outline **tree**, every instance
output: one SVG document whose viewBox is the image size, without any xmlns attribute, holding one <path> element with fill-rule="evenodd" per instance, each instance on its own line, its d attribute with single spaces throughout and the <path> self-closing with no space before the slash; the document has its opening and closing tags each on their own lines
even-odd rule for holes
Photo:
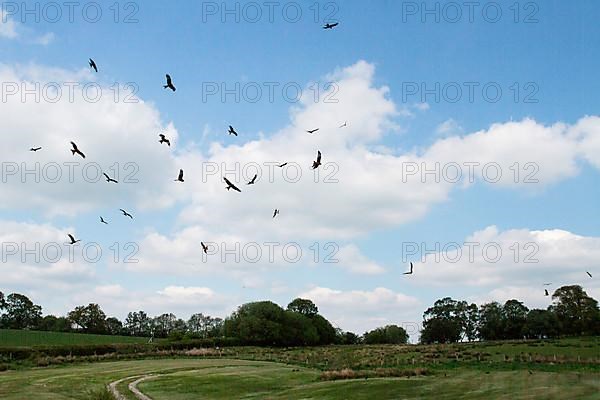
<svg viewBox="0 0 600 400">
<path fill-rule="evenodd" d="M 483 340 L 498 340 L 504 338 L 504 326 L 503 307 L 497 302 L 486 303 L 480 306 L 479 313 L 479 337 Z"/>
<path fill-rule="evenodd" d="M 396 325 L 388 325 L 381 328 L 377 328 L 371 331 L 364 334 L 363 339 L 364 343 L 369 344 L 406 344 L 409 337 L 407 333 L 403 328 Z"/>
<path fill-rule="evenodd" d="M 68 319 L 80 327 L 85 333 L 106 334 L 106 314 L 101 309 L 99 305 L 91 302 L 88 306 L 79 306 L 70 312 L 68 314 Z"/>
<path fill-rule="evenodd" d="M 42 318 L 35 329 L 43 331 L 63 332 L 67 332 L 71 331 L 71 322 L 67 318 L 63 317 L 57 317 L 53 315 L 47 315 Z"/>
<path fill-rule="evenodd" d="M 465 328 L 468 324 L 466 311 L 469 307 L 466 302 L 459 302 L 448 297 L 435 301 L 434 305 L 426 310 L 423 316 L 424 320 L 420 340 L 423 343 L 432 343 L 436 342 L 443 343 L 459 341 L 465 332 Z"/>
<path fill-rule="evenodd" d="M 283 309 L 275 303 L 268 301 L 245 303 L 224 322 L 224 329 L 227 336 L 238 338 L 243 344 L 266 345 L 275 345 L 282 344 L 283 340 L 282 331 L 285 318 Z"/>
<path fill-rule="evenodd" d="M 599 331 L 600 323 L 600 312 L 598 308 L 598 302 L 594 299 L 588 296 L 581 286 L 576 285 L 564 286 L 556 290 L 552 296 L 553 304 L 548 308 L 555 313 L 559 323 L 561 333 L 568 335 L 579 335 L 592 334 Z"/>
<path fill-rule="evenodd" d="M 522 302 L 514 299 L 507 301 L 502 308 L 502 312 L 504 331 L 503 339 L 519 339 L 523 337 L 523 330 L 526 323 L 527 317 L 529 310 Z"/>
<path fill-rule="evenodd" d="M 140 311 L 136 312 L 129 312 L 125 320 L 124 326 L 127 333 L 132 336 L 146 336 L 146 337 L 151 335 L 151 320 L 148 316 L 144 311 Z"/>
<path fill-rule="evenodd" d="M 318 314 L 311 317 L 312 324 L 316 328 L 319 339 L 318 344 L 323 345 L 334 344 L 336 341 L 336 331 L 329 321 L 322 316 Z"/>
<path fill-rule="evenodd" d="M 310 300 L 297 298 L 290 302 L 287 307 L 287 310 L 294 312 L 296 312 L 308 317 L 311 317 L 318 314 L 318 309 L 316 305 Z"/>
<path fill-rule="evenodd" d="M 153 318 L 151 322 L 155 337 L 167 337 L 171 332 L 175 330 L 177 321 L 177 317 L 171 313 L 166 313 Z"/>
<path fill-rule="evenodd" d="M 557 317 L 553 312 L 546 310 L 534 309 L 529 311 L 526 318 L 526 322 L 523 328 L 523 332 L 526 337 L 530 339 L 535 339 L 552 338 L 558 336 L 559 332 L 559 326 Z"/>
<path fill-rule="evenodd" d="M 42 307 L 34 304 L 27 296 L 16 293 L 12 293 L 6 297 L 3 301 L 4 314 L 2 316 L 2 326 L 11 329 L 32 329 L 36 327 L 41 319 L 42 313 Z"/>
<path fill-rule="evenodd" d="M 123 325 L 121 321 L 114 317 L 108 317 L 105 322 L 106 332 L 112 335 L 118 335 L 122 334 L 123 329 Z"/>
<path fill-rule="evenodd" d="M 4 293 L 0 291 L 0 314 L 1 316 L 1 312 L 5 307 L 5 298 Z"/>
<path fill-rule="evenodd" d="M 282 345 L 289 346 L 305 346 L 318 344 L 319 336 L 317 331 L 310 318 L 300 313 L 287 310 L 284 313 L 284 322 L 282 328 Z"/>
</svg>

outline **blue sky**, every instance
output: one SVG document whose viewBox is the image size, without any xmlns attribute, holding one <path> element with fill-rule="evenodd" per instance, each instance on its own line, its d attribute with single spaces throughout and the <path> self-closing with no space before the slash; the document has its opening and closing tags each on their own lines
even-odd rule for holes
<svg viewBox="0 0 600 400">
<path fill-rule="evenodd" d="M 247 21 L 248 3 L 226 2 L 229 9 L 239 8 L 239 23 L 231 13 L 223 22 L 223 3 L 147 1 L 133 7 L 120 2 L 119 22 L 115 23 L 111 2 L 101 3 L 103 14 L 98 23 L 85 22 L 78 7 L 72 24 L 65 14 L 56 23 L 23 15 L 21 10 L 5 10 L 0 43 L 2 82 L 97 82 L 104 87 L 134 82 L 140 102 L 133 107 L 110 101 L 97 104 L 33 104 L 9 100 L 3 110 L 8 132 L 18 132 L 2 154 L 4 161 L 33 163 L 38 155 L 18 152 L 40 142 L 43 162 L 73 161 L 68 149 L 69 140 L 87 144 L 88 156 L 105 166 L 139 160 L 141 183 L 109 187 L 80 182 L 66 186 L 13 182 L 0 202 L 0 219 L 28 239 L 41 230 L 51 238 L 72 229 L 84 241 L 97 241 L 107 254 L 112 243 L 138 243 L 141 262 L 133 266 L 103 261 L 90 265 L 80 260 L 64 264 L 17 262 L 3 264 L 12 270 L 1 289 L 28 293 L 49 312 L 64 313 L 77 304 L 94 301 L 122 319 L 127 311 L 142 308 L 156 314 L 173 310 L 184 318 L 194 311 L 225 315 L 242 302 L 270 298 L 284 305 L 298 294 L 313 298 L 324 314 L 345 329 L 361 331 L 381 324 L 420 321 L 422 312 L 437 299 L 448 295 L 478 302 L 520 297 L 531 307 L 545 307 L 549 300 L 539 296 L 540 279 L 583 284 L 591 294 L 600 295 L 600 285 L 581 276 L 580 270 L 598 270 L 600 231 L 596 216 L 600 214 L 598 123 L 600 53 L 599 5 L 592 1 L 579 1 L 576 6 L 560 1 L 520 2 L 517 23 L 512 2 L 498 2 L 503 13 L 497 23 L 487 22 L 481 12 L 490 2 L 481 2 L 470 23 L 466 7 L 460 20 L 448 23 L 453 14 L 441 14 L 437 24 L 432 16 L 402 15 L 415 2 L 359 2 L 315 3 L 320 12 L 316 21 L 312 2 L 278 2 L 271 23 L 265 6 L 258 22 Z M 338 163 L 341 178 L 337 184 L 299 185 L 263 183 L 255 194 L 220 192 L 220 181 L 199 182 L 201 166 L 209 162 L 301 159 L 310 166 L 317 148 L 324 152 L 324 161 Z M 278 262 L 269 265 L 209 261 L 197 269 L 199 239 L 211 235 L 245 244 L 250 240 L 300 242 L 306 253 L 311 242 L 334 243 L 345 249 L 340 265 Z M 539 263 L 534 266 L 503 259 L 498 263 L 460 261 L 451 265 L 411 257 L 418 265 L 416 275 L 403 278 L 402 242 L 462 243 L 469 237 L 509 243 L 537 243 Z M 538 184 L 485 183 L 480 178 L 472 185 L 419 182 L 403 185 L 397 167 L 408 159 L 432 162 L 498 161 L 506 177 L 513 162 L 538 164 Z M 289 102 L 277 88 L 272 102 L 264 95 L 256 102 L 201 96 L 206 85 L 224 83 L 229 89 L 268 82 L 299 85 L 309 97 L 311 81 L 322 87 L 318 101 Z M 436 87 L 462 87 L 462 96 L 454 103 L 442 94 L 440 100 L 406 92 L 408 87 Z M 498 102 L 486 101 L 480 88 L 493 84 L 503 90 Z M 299 6 L 303 14 L 295 24 L 286 20 L 280 9 Z M 335 107 L 322 102 L 332 81 L 339 90 Z M 190 177 L 183 188 L 171 185 L 179 167 Z M 156 143 L 159 130 L 175 140 L 170 150 Z M 162 88 L 165 73 L 170 73 L 178 90 L 172 94 Z M 135 221 L 119 219 L 118 207 L 134 211 Z M 340 22 L 337 28 L 326 31 L 320 28 L 333 10 L 330 20 Z M 473 100 L 469 102 L 465 82 L 477 82 Z M 303 130 L 322 127 L 311 144 Z M 91 56 L 101 71 L 93 75 L 86 66 Z M 225 134 L 230 123 L 241 133 L 236 139 Z M 124 16 L 133 10 L 137 23 L 123 23 Z M 98 214 L 111 219 L 111 226 L 98 225 Z M 283 209 L 277 220 L 270 219 L 273 208 Z M 364 163 L 346 161 L 364 156 Z M 528 14 L 538 22 L 524 23 Z M 206 14 L 215 5 L 218 15 Z M 391 183 L 396 189 L 377 189 Z M 334 124 L 327 116 L 340 115 Z"/>
</svg>

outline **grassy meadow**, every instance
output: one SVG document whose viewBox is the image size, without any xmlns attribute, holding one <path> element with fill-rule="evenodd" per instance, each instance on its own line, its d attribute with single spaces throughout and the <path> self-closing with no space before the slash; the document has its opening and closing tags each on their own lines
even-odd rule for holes
<svg viewBox="0 0 600 400">
<path fill-rule="evenodd" d="M 0 329 L 0 347 L 25 347 L 48 346 L 79 345 L 119 344 L 124 343 L 148 343 L 148 338 L 124 336 L 99 335 L 75 333 L 53 332 L 40 331 L 20 330 Z"/>
<path fill-rule="evenodd" d="M 0 400 L 35 399 L 75 399 L 108 400 L 112 398 L 106 388 L 109 383 L 122 380 L 114 386 L 127 399 L 136 400 L 128 385 L 142 377 L 147 377 L 136 385 L 139 390 L 154 400 L 241 399 L 379 399 L 574 399 L 583 400 L 600 399 L 600 337 L 551 340 L 452 344 L 446 345 L 369 345 L 290 348 L 233 347 L 158 352 L 150 354 L 124 355 L 72 358 L 59 357 L 42 368 L 20 365 L 0 373 Z"/>
</svg>

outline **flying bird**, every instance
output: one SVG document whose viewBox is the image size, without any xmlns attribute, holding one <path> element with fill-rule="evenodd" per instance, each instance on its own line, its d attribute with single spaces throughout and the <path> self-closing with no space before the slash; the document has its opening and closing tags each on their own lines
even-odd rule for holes
<svg viewBox="0 0 600 400">
<path fill-rule="evenodd" d="M 410 271 L 408 272 L 403 273 L 404 275 L 408 275 L 413 274 L 413 264 L 411 261 L 410 266 Z"/>
<path fill-rule="evenodd" d="M 552 285 L 552 283 L 544 283 L 543 286 L 548 286 Z"/>
<path fill-rule="evenodd" d="M 94 60 L 90 58 L 89 61 L 89 66 L 95 70 L 95 72 L 98 72 L 98 69 L 96 64 Z"/>
<path fill-rule="evenodd" d="M 133 216 L 126 211 L 122 209 L 119 210 L 123 213 L 123 215 L 128 217 L 132 219 L 133 219 Z"/>
<path fill-rule="evenodd" d="M 247 185 L 251 185 L 255 184 L 256 180 L 258 175 L 256 173 L 255 175 L 250 182 L 247 183 Z"/>
<path fill-rule="evenodd" d="M 167 84 L 162 86 L 165 89 L 169 88 L 170 89 L 174 92 L 176 91 L 176 89 L 172 82 L 171 76 L 168 74 L 166 74 L 166 80 Z"/>
<path fill-rule="evenodd" d="M 111 182 L 118 183 L 118 181 L 109 177 L 106 173 L 104 173 L 102 174 L 106 177 L 106 181 L 109 183 Z"/>
<path fill-rule="evenodd" d="M 229 125 L 229 129 L 228 131 L 229 135 L 230 135 L 234 134 L 232 135 L 238 136 L 238 134 L 235 130 L 231 125 Z"/>
<path fill-rule="evenodd" d="M 273 214 L 273 218 L 274 218 L 281 212 L 277 209 L 275 209 Z"/>
<path fill-rule="evenodd" d="M 347 122 L 348 121 L 344 122 L 344 124 L 338 127 L 340 128 L 347 127 Z"/>
<path fill-rule="evenodd" d="M 104 224 L 108 224 L 109 223 L 105 221 L 101 215 L 100 218 L 100 222 Z"/>
<path fill-rule="evenodd" d="M 280 165 L 277 166 L 281 168 L 282 168 L 286 166 L 288 163 L 286 162 Z"/>
<path fill-rule="evenodd" d="M 68 234 L 69 240 L 70 238 L 70 243 L 68 243 L 72 245 L 78 242 L 80 242 L 80 240 L 74 240 L 76 239 L 72 236 L 74 235 Z"/>
<path fill-rule="evenodd" d="M 205 254 L 207 254 L 208 246 L 206 245 L 202 242 L 201 241 L 201 245 L 203 250 Z"/>
<path fill-rule="evenodd" d="M 34 152 L 36 152 L 42 149 L 42 147 L 37 147 L 35 148 L 33 147 L 29 149 L 29 151 Z"/>
<path fill-rule="evenodd" d="M 242 191 L 238 188 L 226 178 L 224 176 L 223 178 L 225 182 L 226 182 L 228 186 L 226 188 L 227 190 L 234 189 L 236 191 L 240 192 Z"/>
<path fill-rule="evenodd" d="M 170 147 L 170 143 L 169 139 L 166 138 L 164 134 L 159 134 L 160 139 L 159 142 L 160 144 L 165 143 Z"/>
<path fill-rule="evenodd" d="M 83 158 L 85 159 L 85 154 L 80 151 L 77 146 L 72 140 L 71 142 L 70 142 L 73 148 L 71 149 L 72 155 L 78 154 Z"/>
<path fill-rule="evenodd" d="M 586 271 L 586 274 L 591 278 L 593 278 L 592 274 L 590 272 Z"/>
<path fill-rule="evenodd" d="M 184 173 L 182 168 L 181 170 L 180 168 L 178 178 L 174 181 L 183 182 L 184 182 L 183 175 L 184 177 Z"/>
<path fill-rule="evenodd" d="M 312 169 L 316 169 L 321 165 L 321 153 L 322 152 L 318 151 L 317 156 L 317 160 L 315 161 L 313 161 Z"/>
<path fill-rule="evenodd" d="M 332 29 L 339 25 L 339 23 L 337 22 L 332 24 L 328 23 L 322 28 L 324 29 Z"/>
<path fill-rule="evenodd" d="M 319 131 L 320 128 L 315 128 L 317 129 L 309 130 L 305 131 L 310 134 L 312 134 L 318 131 Z"/>
<path fill-rule="evenodd" d="M 549 296 L 549 293 L 547 289 L 544 289 L 545 293 L 545 296 Z"/>
</svg>

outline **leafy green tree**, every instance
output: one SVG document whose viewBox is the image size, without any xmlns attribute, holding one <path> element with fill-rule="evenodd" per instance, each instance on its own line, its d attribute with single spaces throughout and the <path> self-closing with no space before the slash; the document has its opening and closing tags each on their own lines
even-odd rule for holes
<svg viewBox="0 0 600 400">
<path fill-rule="evenodd" d="M 479 337 L 483 340 L 501 340 L 504 336 L 504 326 L 503 307 L 497 302 L 486 303 L 480 306 L 479 313 Z"/>
<path fill-rule="evenodd" d="M 67 332 L 71 331 L 71 322 L 67 318 L 63 317 L 57 317 L 53 315 L 47 315 L 42 318 L 38 324 L 36 328 L 37 330 L 44 331 L 63 332 Z"/>
<path fill-rule="evenodd" d="M 282 328 L 282 344 L 286 346 L 308 346 L 317 344 L 319 340 L 319 336 L 315 327 L 310 318 L 300 313 L 287 310 L 284 313 L 284 322 Z"/>
<path fill-rule="evenodd" d="M 139 311 L 137 312 L 129 312 L 125 320 L 124 326 L 125 330 L 129 335 L 134 336 L 144 336 L 146 337 L 151 335 L 151 320 L 148 316 L 144 311 Z"/>
<path fill-rule="evenodd" d="M 318 314 L 318 309 L 316 305 L 310 300 L 297 298 L 290 302 L 287 307 L 287 310 L 294 312 L 296 312 L 308 317 L 311 317 Z"/>
<path fill-rule="evenodd" d="M 467 326 L 466 317 L 466 311 L 468 308 L 467 302 L 459 302 L 448 297 L 435 301 L 434 305 L 426 310 L 423 316 L 424 320 L 420 340 L 423 343 L 432 343 L 436 342 L 443 343 L 459 341 L 464 334 L 465 326 Z"/>
<path fill-rule="evenodd" d="M 172 332 L 176 329 L 177 318 L 174 314 L 170 313 L 165 313 L 152 319 L 152 322 L 151 322 L 154 333 L 155 336 L 164 338 L 168 336 Z"/>
<path fill-rule="evenodd" d="M 40 322 L 42 314 L 42 310 L 41 306 L 34 304 L 27 296 L 16 293 L 12 293 L 3 300 L 4 313 L 2 315 L 2 321 L 1 325 L 6 328 L 13 329 L 34 329 Z"/>
<path fill-rule="evenodd" d="M 367 344 L 407 344 L 409 336 L 406 331 L 401 327 L 394 325 L 388 325 L 381 328 L 377 328 L 363 335 L 363 342 Z"/>
<path fill-rule="evenodd" d="M 503 324 L 504 332 L 503 339 L 523 339 L 523 330 L 526 323 L 527 317 L 529 310 L 521 301 L 513 299 L 507 301 L 504 305 L 502 309 Z"/>
<path fill-rule="evenodd" d="M 594 299 L 588 296 L 581 286 L 576 285 L 564 286 L 556 290 L 552 295 L 553 303 L 550 307 L 549 310 L 555 313 L 559 323 L 561 333 L 567 335 L 584 335 L 597 333 L 600 325 L 600 312 L 598 308 L 598 302 Z"/>
<path fill-rule="evenodd" d="M 266 345 L 275 345 L 283 343 L 282 331 L 285 318 L 283 309 L 275 303 L 268 301 L 261 301 L 244 304 L 225 321 L 224 328 L 226 336 L 239 338 L 243 344 Z"/>
<path fill-rule="evenodd" d="M 559 332 L 559 326 L 557 316 L 552 312 L 547 310 L 533 309 L 528 312 L 523 330 L 525 336 L 530 339 L 534 339 L 553 338 L 558 336 Z"/>
<path fill-rule="evenodd" d="M 72 322 L 80 327 L 86 333 L 102 334 L 106 333 L 106 314 L 101 309 L 99 305 L 91 302 L 88 306 L 79 306 L 70 312 L 68 314 L 68 319 Z"/>
<path fill-rule="evenodd" d="M 316 328 L 319 339 L 318 344 L 323 345 L 334 344 L 336 341 L 336 331 L 330 322 L 321 315 L 318 314 L 311 317 L 312 324 Z"/>
<path fill-rule="evenodd" d="M 105 322 L 106 332 L 112 335 L 119 335 L 123 333 L 123 325 L 121 321 L 114 317 L 108 317 Z"/>
</svg>

